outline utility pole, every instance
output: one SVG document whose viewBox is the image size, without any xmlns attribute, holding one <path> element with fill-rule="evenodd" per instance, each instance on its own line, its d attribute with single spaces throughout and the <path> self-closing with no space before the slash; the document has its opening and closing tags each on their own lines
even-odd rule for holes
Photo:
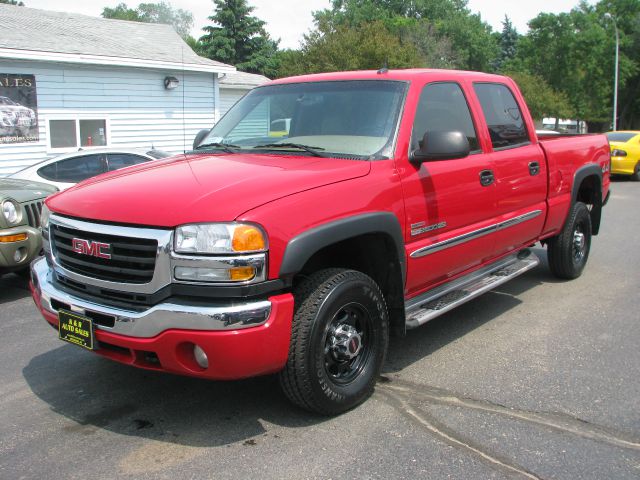
<svg viewBox="0 0 640 480">
<path fill-rule="evenodd" d="M 614 16 L 607 12 L 604 17 L 613 21 L 615 32 L 616 41 L 615 56 L 614 90 L 613 117 L 613 131 L 617 131 L 617 114 L 618 92 L 619 63 L 619 31 L 617 26 L 617 22 Z"/>
</svg>

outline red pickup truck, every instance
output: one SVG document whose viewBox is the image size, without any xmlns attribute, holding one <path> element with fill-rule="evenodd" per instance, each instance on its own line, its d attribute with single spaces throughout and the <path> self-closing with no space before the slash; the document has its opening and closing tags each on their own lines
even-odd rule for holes
<svg viewBox="0 0 640 480">
<path fill-rule="evenodd" d="M 482 73 L 430 70 L 380 71 L 312 75 L 278 80 L 251 91 L 232 108 L 212 130 L 199 133 L 192 152 L 96 177 L 48 199 L 42 217 L 46 257 L 33 263 L 31 288 L 35 303 L 60 338 L 111 359 L 143 368 L 210 379 L 235 379 L 278 372 L 285 395 L 298 406 L 323 414 L 338 414 L 364 401 L 372 392 L 386 354 L 389 333 L 402 334 L 536 266 L 540 261 L 528 248 L 540 241 L 546 246 L 551 273 L 566 279 L 578 277 L 587 263 L 592 236 L 599 232 L 602 207 L 608 198 L 610 155 L 605 135 L 539 139 L 521 93 L 510 78 Z"/>
</svg>

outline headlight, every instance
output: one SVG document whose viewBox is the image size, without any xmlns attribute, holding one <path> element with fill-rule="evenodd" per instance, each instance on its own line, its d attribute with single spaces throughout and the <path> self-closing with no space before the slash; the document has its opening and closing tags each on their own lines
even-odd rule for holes
<svg viewBox="0 0 640 480">
<path fill-rule="evenodd" d="M 20 220 L 20 216 L 21 218 L 19 207 L 16 203 L 11 200 L 5 200 L 2 204 L 2 212 L 8 224 L 12 225 L 17 224 Z"/>
<path fill-rule="evenodd" d="M 203 254 L 218 254 L 241 253 L 260 252 L 268 250 L 266 236 L 260 228 L 254 225 L 230 223 L 219 223 L 217 224 L 199 224 L 185 225 L 177 228 L 175 238 L 175 252 L 180 253 Z"/>
<path fill-rule="evenodd" d="M 611 151 L 611 156 L 621 157 L 625 157 L 627 156 L 627 152 L 623 150 L 617 149 L 615 149 Z"/>
<path fill-rule="evenodd" d="M 46 231 L 49 227 L 50 211 L 44 203 L 40 214 L 40 221 L 41 229 Z"/>
</svg>

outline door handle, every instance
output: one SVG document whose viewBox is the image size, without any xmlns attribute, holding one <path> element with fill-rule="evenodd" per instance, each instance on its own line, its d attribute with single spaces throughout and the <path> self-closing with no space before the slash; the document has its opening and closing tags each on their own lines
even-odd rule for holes
<svg viewBox="0 0 640 480">
<path fill-rule="evenodd" d="M 493 171 L 491 170 L 484 170 L 480 172 L 480 182 L 482 186 L 490 186 L 494 181 L 495 180 Z"/>
<path fill-rule="evenodd" d="M 538 175 L 540 171 L 540 166 L 539 162 L 535 161 L 533 161 L 528 164 L 530 175 L 533 176 Z"/>
</svg>

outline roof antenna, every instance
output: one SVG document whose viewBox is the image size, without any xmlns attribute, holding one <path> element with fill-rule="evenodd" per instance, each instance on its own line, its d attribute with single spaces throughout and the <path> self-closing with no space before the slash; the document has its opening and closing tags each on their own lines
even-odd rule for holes
<svg viewBox="0 0 640 480">
<path fill-rule="evenodd" d="M 389 71 L 388 64 L 388 55 L 385 59 L 383 66 L 377 72 L 377 74 L 384 74 L 388 72 Z"/>
</svg>

